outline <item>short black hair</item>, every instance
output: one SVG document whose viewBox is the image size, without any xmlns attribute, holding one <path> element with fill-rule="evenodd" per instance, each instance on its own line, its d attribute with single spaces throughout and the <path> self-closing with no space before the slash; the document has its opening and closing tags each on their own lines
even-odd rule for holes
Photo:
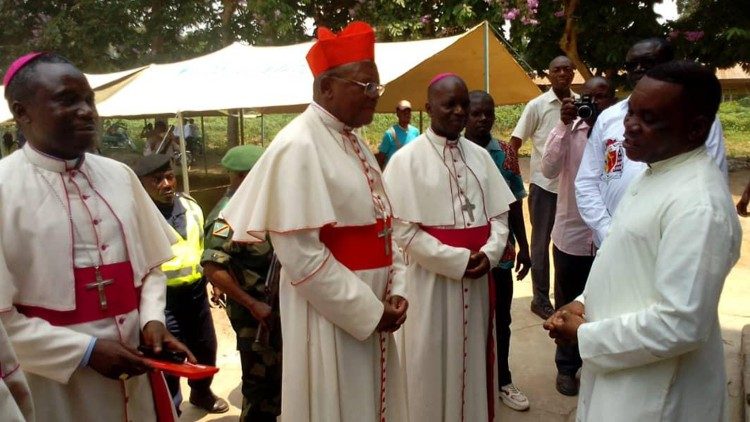
<svg viewBox="0 0 750 422">
<path fill-rule="evenodd" d="M 550 68 L 552 67 L 552 63 L 560 59 L 564 59 L 567 60 L 573 67 L 573 63 L 571 59 L 566 55 L 559 55 L 550 60 L 548 67 Z"/>
<path fill-rule="evenodd" d="M 33 92 L 31 84 L 36 72 L 38 65 L 44 63 L 55 63 L 68 64 L 74 67 L 73 63 L 66 58 L 56 53 L 43 53 L 35 58 L 20 69 L 13 77 L 4 92 L 5 97 L 8 102 L 25 100 L 29 98 Z"/>
<path fill-rule="evenodd" d="M 684 104 L 699 115 L 703 115 L 710 120 L 714 120 L 722 98 L 722 91 L 720 83 L 714 73 L 707 67 L 695 62 L 686 60 L 680 60 L 664 63 L 656 66 L 648 71 L 644 76 L 660 81 L 676 84 L 682 86 L 682 96 Z"/>
<path fill-rule="evenodd" d="M 674 48 L 672 44 L 666 38 L 658 37 L 652 37 L 650 38 L 643 39 L 633 44 L 633 46 L 646 43 L 651 44 L 655 44 L 657 48 L 659 58 L 661 63 L 669 62 L 674 60 L 675 56 Z"/>
<path fill-rule="evenodd" d="M 600 76 L 594 76 L 585 82 L 584 85 L 585 86 L 589 84 L 599 83 L 603 83 L 607 85 L 607 94 L 612 98 L 614 98 L 616 93 L 616 89 L 613 83 L 604 77 Z"/>
<path fill-rule="evenodd" d="M 483 90 L 473 90 L 469 92 L 469 97 L 470 101 L 480 101 L 486 99 L 490 99 L 494 104 L 494 100 L 492 96 L 487 92 Z"/>
</svg>

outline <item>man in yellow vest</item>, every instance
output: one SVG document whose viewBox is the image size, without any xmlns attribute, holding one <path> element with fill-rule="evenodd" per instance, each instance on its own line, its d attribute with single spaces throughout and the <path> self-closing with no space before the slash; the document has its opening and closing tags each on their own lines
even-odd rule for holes
<svg viewBox="0 0 750 422">
<path fill-rule="evenodd" d="M 159 210 L 178 236 L 178 242 L 172 245 L 172 251 L 176 257 L 162 265 L 161 269 L 167 277 L 166 325 L 170 332 L 187 345 L 200 364 L 215 365 L 217 345 L 215 332 L 206 293 L 206 282 L 203 277 L 200 262 L 203 251 L 203 231 L 204 219 L 202 210 L 195 200 L 186 194 L 176 192 L 176 177 L 171 165 L 169 156 L 162 154 L 155 154 L 141 158 L 133 168 L 147 192 Z M 213 378 L 188 381 L 191 391 L 189 399 L 190 403 L 210 413 L 223 413 L 229 410 L 229 405 L 225 400 L 214 395 L 210 387 Z M 167 376 L 167 383 L 178 413 L 182 397 L 180 390 L 179 378 Z"/>
</svg>

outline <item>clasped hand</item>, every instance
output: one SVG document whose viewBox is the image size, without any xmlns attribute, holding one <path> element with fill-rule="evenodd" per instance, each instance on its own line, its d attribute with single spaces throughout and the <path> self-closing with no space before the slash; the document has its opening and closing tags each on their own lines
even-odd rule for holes
<svg viewBox="0 0 750 422">
<path fill-rule="evenodd" d="M 464 278 L 476 279 L 486 274 L 490 269 L 490 265 L 489 260 L 485 254 L 486 253 L 479 251 L 481 252 L 472 252 L 469 258 L 466 269 L 464 274 Z"/>
<path fill-rule="evenodd" d="M 407 300 L 401 296 L 395 295 L 389 296 L 384 302 L 384 310 L 379 323 L 376 328 L 377 331 L 386 332 L 393 332 L 399 329 L 406 319 L 406 314 L 409 304 Z"/>
<path fill-rule="evenodd" d="M 577 330 L 585 321 L 585 306 L 580 302 L 574 301 L 557 310 L 553 315 L 548 318 L 543 325 L 544 329 L 549 331 L 549 336 L 554 339 L 558 345 L 564 345 L 577 343 Z"/>
</svg>

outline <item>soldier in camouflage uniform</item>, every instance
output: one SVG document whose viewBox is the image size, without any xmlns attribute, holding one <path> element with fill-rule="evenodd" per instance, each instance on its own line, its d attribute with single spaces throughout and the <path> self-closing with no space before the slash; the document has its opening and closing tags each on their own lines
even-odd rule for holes
<svg viewBox="0 0 750 422">
<path fill-rule="evenodd" d="M 230 186 L 226 194 L 219 202 L 206 220 L 205 235 L 205 250 L 201 262 L 208 280 L 227 295 L 226 311 L 237 337 L 237 348 L 240 353 L 242 368 L 242 386 L 243 400 L 241 421 L 275 421 L 281 410 L 281 334 L 277 294 L 269 297 L 266 280 L 274 253 L 269 242 L 246 244 L 231 242 L 232 231 L 219 214 L 243 179 L 264 150 L 258 146 L 247 145 L 231 148 L 222 159 L 222 164 L 230 173 Z"/>
</svg>

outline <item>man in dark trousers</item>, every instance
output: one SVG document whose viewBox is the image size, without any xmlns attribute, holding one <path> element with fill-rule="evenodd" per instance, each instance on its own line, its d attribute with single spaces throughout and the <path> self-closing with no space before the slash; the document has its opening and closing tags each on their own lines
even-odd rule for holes
<svg viewBox="0 0 750 422">
<path fill-rule="evenodd" d="M 243 145 L 230 149 L 220 163 L 229 171 L 230 185 L 225 195 L 214 208 L 207 219 L 205 227 L 205 249 L 201 261 L 207 279 L 228 296 L 226 307 L 227 314 L 237 337 L 237 348 L 240 354 L 242 369 L 242 389 L 243 401 L 240 422 L 275 422 L 281 411 L 281 332 L 277 294 L 273 293 L 278 290 L 278 277 L 275 278 L 276 286 L 272 286 L 274 277 L 267 278 L 272 265 L 273 251 L 270 242 L 252 243 L 238 243 L 232 241 L 232 230 L 219 214 L 263 152 L 263 148 L 253 145 Z"/>
<path fill-rule="evenodd" d="M 517 200 L 509 205 L 510 209 L 508 219 L 510 231 L 506 248 L 500 261 L 493 263 L 492 276 L 495 282 L 495 317 L 497 334 L 498 386 L 503 403 L 514 410 L 523 411 L 529 408 L 528 397 L 513 384 L 508 362 L 510 341 L 511 307 L 513 296 L 513 269 L 515 264 L 517 281 L 523 279 L 530 270 L 531 262 L 523 215 L 522 199 L 527 196 L 515 151 L 508 143 L 493 138 L 491 133 L 495 120 L 495 107 L 494 100 L 486 91 L 473 91 L 469 93 L 470 102 L 464 136 L 471 141 L 483 147 L 487 150 L 514 196 Z M 516 253 L 515 239 L 518 244 L 518 253 Z"/>
<path fill-rule="evenodd" d="M 160 266 L 167 277 L 166 325 L 170 332 L 187 345 L 194 352 L 198 363 L 215 366 L 217 345 L 215 333 L 206 291 L 206 282 L 202 275 L 200 260 L 203 250 L 203 213 L 196 201 L 186 194 L 176 192 L 176 177 L 170 163 L 170 157 L 162 153 L 144 157 L 137 162 L 134 169 L 145 189 L 177 236 L 178 242 L 172 245 L 173 259 Z M 190 403 L 210 413 L 223 413 L 229 410 L 229 405 L 225 400 L 214 395 L 210 388 L 212 377 L 203 379 L 187 381 L 191 388 Z M 166 376 L 167 384 L 178 412 L 182 398 L 178 377 Z"/>
</svg>

